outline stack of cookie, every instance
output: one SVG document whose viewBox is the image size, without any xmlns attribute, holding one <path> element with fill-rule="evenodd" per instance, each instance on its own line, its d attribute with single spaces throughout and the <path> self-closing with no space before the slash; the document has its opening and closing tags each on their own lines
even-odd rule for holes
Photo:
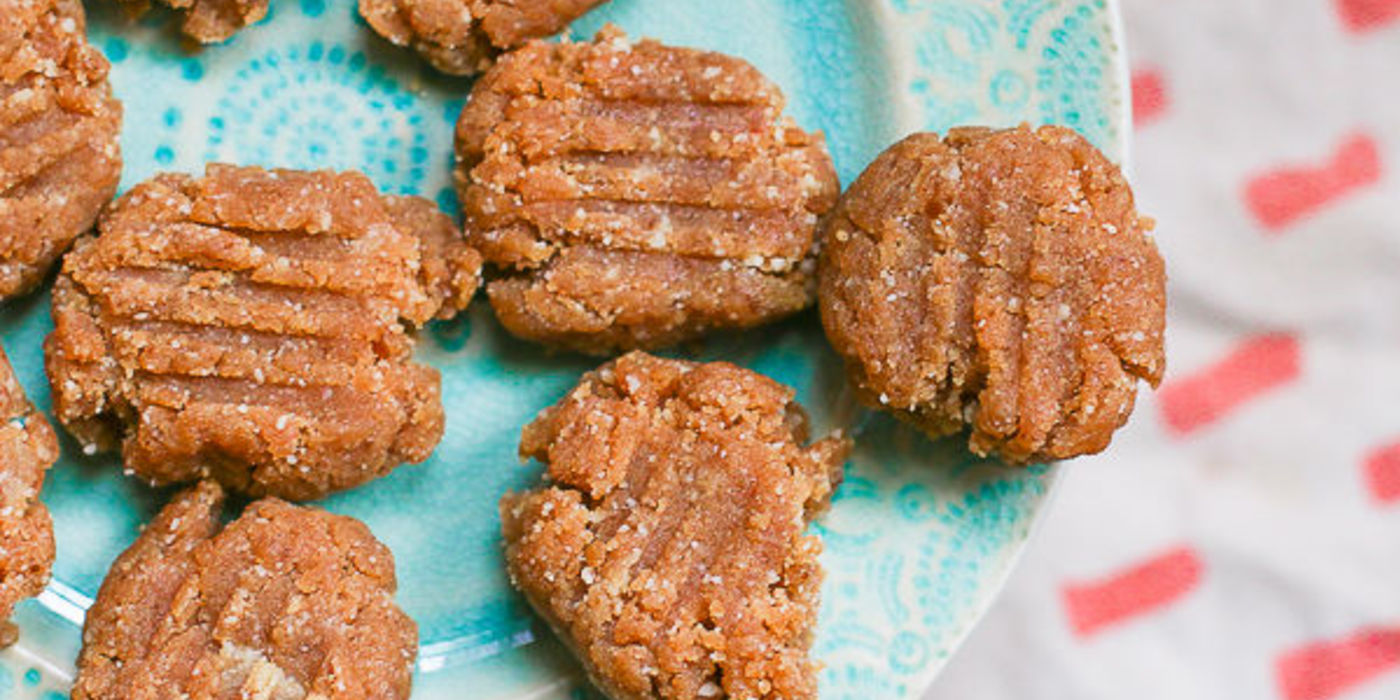
<svg viewBox="0 0 1400 700">
<path fill-rule="evenodd" d="M 382 195 L 363 174 L 272 170 L 211 163 L 202 175 L 160 174 L 116 198 L 120 109 L 106 83 L 106 61 L 87 44 L 78 0 L 0 0 L 0 295 L 28 292 L 66 250 L 53 289 L 53 330 L 43 348 L 56 419 L 90 453 L 119 450 L 125 471 L 154 485 L 188 484 L 114 564 L 87 619 L 74 697 L 407 698 L 417 646 L 416 625 L 394 604 L 394 557 L 360 522 L 295 503 L 360 486 L 431 455 L 445 431 L 438 371 L 413 360 L 416 328 L 463 311 L 481 285 L 501 324 L 514 335 L 566 351 L 618 357 L 584 376 L 572 392 L 523 429 L 520 452 L 547 465 L 547 484 L 500 500 L 506 566 L 514 584 L 576 654 L 599 688 L 614 698 L 815 698 L 817 663 L 809 657 L 818 605 L 820 542 L 805 530 L 837 490 L 851 441 L 840 432 L 813 440 L 791 389 L 729 363 L 697 363 L 646 354 L 722 331 L 745 331 L 815 306 L 861 400 L 938 436 L 968 430 L 970 449 L 1020 464 L 1100 451 L 1129 416 L 1139 378 L 1155 384 L 1163 373 L 1164 269 L 1123 175 L 1080 136 L 1063 128 L 969 129 L 912 136 L 883 153 L 843 196 L 823 138 L 785 117 L 783 92 L 743 59 L 631 38 L 610 27 L 589 42 L 541 42 L 600 1 L 360 0 L 360 10 L 373 29 L 449 73 L 480 75 L 457 125 L 457 178 L 465 218 L 461 227 L 426 199 Z M 54 550 L 38 488 L 58 450 L 51 430 L 0 365 L 9 430 L 0 442 L 0 618 L 44 581 Z M 178 1 L 190 37 L 217 42 L 266 12 L 266 0 Z M 226 491 L 259 499 L 221 526 Z"/>
</svg>

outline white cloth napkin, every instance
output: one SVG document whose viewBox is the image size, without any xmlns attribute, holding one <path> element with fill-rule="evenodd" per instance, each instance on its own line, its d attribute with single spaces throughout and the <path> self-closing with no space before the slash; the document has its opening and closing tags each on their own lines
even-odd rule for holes
<svg viewBox="0 0 1400 700">
<path fill-rule="evenodd" d="M 1393 700 L 1400 698 L 1400 0 L 1124 0 L 1138 117 L 1133 146 L 1133 178 L 1142 211 L 1158 218 L 1157 240 L 1169 271 L 1168 380 L 1160 392 L 1141 395 L 1131 423 L 1102 456 L 1074 461 L 1052 511 L 999 602 L 927 694 L 932 699 Z"/>
</svg>

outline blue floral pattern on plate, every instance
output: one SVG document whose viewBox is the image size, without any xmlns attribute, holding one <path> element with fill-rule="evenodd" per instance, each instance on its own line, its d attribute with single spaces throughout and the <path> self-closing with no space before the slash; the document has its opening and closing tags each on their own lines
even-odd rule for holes
<svg viewBox="0 0 1400 700">
<path fill-rule="evenodd" d="M 1052 122 L 1074 126 L 1118 159 L 1125 155 L 1126 107 L 1114 3 L 1099 0 L 615 0 L 576 23 L 573 34 L 585 37 L 610 20 L 632 33 L 743 55 L 784 87 L 799 123 L 826 131 L 843 182 L 850 182 L 879 151 L 906 133 L 970 123 Z M 813 312 L 759 333 L 714 339 L 694 354 L 746 364 L 795 387 L 818 427 L 854 429 L 859 445 L 831 510 L 816 526 L 826 542 L 827 577 L 815 653 L 823 663 L 822 696 L 828 698 L 916 698 L 992 599 L 1021 549 L 1056 477 L 1053 467 L 1013 470 L 974 459 L 957 440 L 930 442 L 914 431 L 854 406 Z M 283 167 L 360 168 L 387 191 L 425 195 L 453 212 L 451 130 L 470 83 L 437 75 L 412 56 L 377 39 L 355 16 L 353 0 L 278 0 L 268 19 L 222 46 L 186 53 L 164 12 L 133 23 L 101 2 L 90 8 L 92 39 L 112 60 L 114 88 L 127 107 L 123 140 L 126 187 L 164 170 L 198 171 L 209 159 Z M 593 361 L 548 353 L 505 335 L 480 302 L 466 316 L 428 329 L 418 355 L 442 370 L 449 429 L 433 459 L 321 504 L 365 520 L 397 555 L 401 604 L 419 621 L 422 644 L 415 697 L 556 698 L 593 698 L 575 665 L 509 589 L 500 562 L 495 504 L 502 492 L 535 483 L 539 467 L 517 462 L 519 427 L 565 392 Z M 63 459 L 51 473 L 43 494 L 53 511 L 59 550 L 53 582 L 39 599 L 20 606 L 21 642 L 0 654 L 0 698 L 63 698 L 78 648 L 81 618 L 112 560 L 166 496 L 122 476 L 112 456 L 86 457 L 65 437 Z M 41 408 L 50 407 L 39 344 L 51 327 L 46 293 L 0 309 L 0 333 L 24 385 Z"/>
</svg>

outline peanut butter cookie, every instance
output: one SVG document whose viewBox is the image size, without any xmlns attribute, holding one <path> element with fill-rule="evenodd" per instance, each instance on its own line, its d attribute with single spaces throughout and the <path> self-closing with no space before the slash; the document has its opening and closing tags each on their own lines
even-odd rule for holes
<svg viewBox="0 0 1400 700">
<path fill-rule="evenodd" d="M 229 39 L 238 31 L 263 19 L 267 15 L 270 0 L 116 0 L 125 6 L 130 13 L 138 16 L 144 14 L 155 1 L 183 14 L 182 31 L 187 37 L 204 44 L 220 43 Z"/>
<path fill-rule="evenodd" d="M 837 434 L 807 445 L 806 417 L 790 390 L 765 377 L 726 363 L 700 364 L 631 353 L 585 376 L 579 386 L 525 429 L 520 453 L 546 463 L 548 484 L 536 490 L 506 496 L 501 505 L 508 567 L 513 582 L 579 657 L 597 685 L 616 700 L 718 698 L 816 698 L 816 665 L 809 659 L 822 574 L 817 558 L 821 542 L 803 530 L 827 506 L 851 443 Z"/>
<path fill-rule="evenodd" d="M 397 586 L 392 553 L 358 520 L 272 499 L 257 501 L 226 527 L 219 522 L 224 492 L 213 482 L 204 482 L 176 496 L 113 565 L 86 617 L 73 700 L 130 700 L 136 698 L 311 700 L 408 699 L 417 645 L 416 624 L 399 609 L 393 598 Z"/>
<path fill-rule="evenodd" d="M 413 48 L 439 70 L 453 75 L 474 75 L 487 69 L 498 54 L 518 46 L 531 39 L 542 38 L 558 33 L 572 21 L 607 0 L 359 0 L 359 12 L 376 32 L 394 44 Z"/>
<path fill-rule="evenodd" d="M 367 482 L 406 462 L 420 462 L 430 455 L 444 428 L 437 370 L 412 362 L 412 327 L 463 308 L 478 284 L 479 256 L 465 245 L 447 217 L 425 200 L 381 196 L 364 176 L 354 173 L 278 171 L 212 165 L 203 178 L 164 174 L 134 188 L 104 215 L 98 236 L 82 239 L 66 260 L 53 294 L 54 331 L 44 345 L 57 418 L 91 451 L 121 448 L 127 469 L 159 485 L 211 477 L 231 489 L 304 501 Z"/>
<path fill-rule="evenodd" d="M 930 133 L 911 136 L 882 154 L 852 186 L 825 225 L 820 277 L 822 318 L 828 337 L 845 360 L 851 380 L 864 403 L 890 411 L 936 437 L 969 428 L 971 450 L 1020 464 L 1073 457 L 1103 450 L 1131 412 L 1140 378 L 1155 386 L 1164 372 L 1165 276 L 1163 262 L 1148 234 L 1154 223 L 1136 213 L 1132 191 L 1120 171 L 1076 132 L 1059 127 L 1003 129 L 955 128 L 942 138 Z"/>
<path fill-rule="evenodd" d="M 631 42 L 612 28 L 590 43 L 532 43 L 502 58 L 477 84 L 458 124 L 459 182 L 468 239 L 499 272 L 488 285 L 489 300 L 504 326 L 519 337 L 593 354 L 664 347 L 695 338 L 711 330 L 748 328 L 773 321 L 808 307 L 815 295 L 814 235 L 819 216 L 832 207 L 840 189 L 822 135 L 805 132 L 784 117 L 781 91 L 744 60 L 711 52 L 665 46 L 654 41 Z"/>
<path fill-rule="evenodd" d="M 37 286 L 51 266 L 79 235 L 91 229 L 102 207 L 113 197 L 120 178 L 121 164 L 118 140 L 123 112 L 108 83 L 109 62 L 87 42 L 84 10 L 80 0 L 0 0 L 0 301 L 26 292 Z"/>
<path fill-rule="evenodd" d="M 47 582 L 55 554 L 52 526 L 48 512 L 39 497 L 45 474 L 55 461 L 59 453 L 55 434 L 44 416 L 32 406 L 15 376 L 4 351 L 0 349 L 0 413 L 5 421 L 0 424 L 0 648 L 15 641 L 16 631 L 7 621 L 18 601 L 38 594 Z"/>
</svg>

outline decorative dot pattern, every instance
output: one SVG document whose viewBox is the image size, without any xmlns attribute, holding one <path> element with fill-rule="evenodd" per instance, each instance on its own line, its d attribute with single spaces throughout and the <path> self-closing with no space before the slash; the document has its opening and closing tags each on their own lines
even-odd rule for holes
<svg viewBox="0 0 1400 700">
<path fill-rule="evenodd" d="M 911 130 L 947 128 L 959 120 L 1007 124 L 1075 119 L 1097 145 L 1120 154 L 1123 91 L 1112 70 L 1116 52 L 1107 6 L 1090 0 L 888 0 L 888 4 L 801 0 L 652 3 L 616 0 L 586 15 L 572 31 L 583 37 L 612 20 L 634 35 L 741 55 L 783 87 L 799 125 L 825 131 L 840 175 L 847 183 L 884 147 Z M 832 698 L 916 698 L 990 601 L 1015 558 L 1054 479 L 1054 469 L 1008 470 L 972 460 L 957 442 L 932 442 L 887 418 L 867 416 L 842 397 L 844 377 L 813 316 L 802 316 L 752 335 L 718 339 L 692 352 L 699 359 L 733 360 L 795 387 L 819 430 L 839 423 L 855 427 L 859 445 L 833 509 L 815 528 L 826 539 L 826 582 L 815 654 L 823 663 L 822 696 Z M 200 172 L 209 158 L 262 166 L 360 168 L 385 191 L 426 196 L 454 215 L 452 130 L 471 82 L 448 79 L 372 35 L 348 0 L 292 0 L 275 3 L 266 20 L 240 32 L 229 42 L 189 54 L 158 16 L 132 24 L 106 2 L 91 5 L 93 41 L 113 62 L 113 88 L 126 107 L 124 189 L 162 171 Z M 501 493 L 537 483 L 538 465 L 519 466 L 515 454 L 520 428 L 596 363 L 576 356 L 551 354 L 507 337 L 482 303 L 458 319 L 426 329 L 417 360 L 440 368 L 448 429 L 434 459 L 323 503 L 328 509 L 358 516 L 394 551 L 400 570 L 399 602 L 420 625 L 419 695 L 431 699 L 469 682 L 485 696 L 514 694 L 555 682 L 568 662 L 540 663 L 561 654 L 508 585 L 501 566 L 495 505 Z M 45 487 L 61 543 L 50 610 L 31 604 L 76 650 L 77 628 L 55 612 L 93 596 L 108 563 L 158 507 L 158 496 L 65 441 L 64 458 Z M 47 298 L 37 298 L 0 316 L 0 335 L 9 346 L 36 345 L 50 328 Z M 46 673 L 33 692 L 23 692 L 25 670 L 7 650 L 0 659 L 22 694 L 0 691 L 0 697 L 31 700 L 63 687 Z M 41 361 L 16 357 L 16 370 L 37 404 L 50 408 Z M 597 697 L 580 683 L 573 697 Z"/>
</svg>

